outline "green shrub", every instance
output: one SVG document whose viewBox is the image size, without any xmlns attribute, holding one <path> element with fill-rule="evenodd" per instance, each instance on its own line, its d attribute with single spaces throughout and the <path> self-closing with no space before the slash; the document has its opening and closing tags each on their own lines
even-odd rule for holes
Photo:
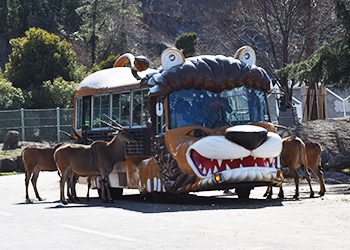
<svg viewBox="0 0 350 250">
<path fill-rule="evenodd" d="M 65 40 L 61 41 L 59 37 L 46 31 L 41 29 L 32 28 L 25 32 L 25 37 L 18 38 L 9 40 L 12 47 L 12 54 L 9 55 L 9 63 L 6 64 L 6 69 L 5 73 L 8 79 L 12 82 L 13 86 L 25 89 L 31 86 L 36 87 L 41 85 L 43 81 L 52 80 L 59 76 L 68 81 L 73 80 L 73 75 L 76 63 L 76 54 L 71 48 L 71 44 Z"/>
<path fill-rule="evenodd" d="M 23 103 L 24 103 L 24 96 L 21 89 L 13 87 L 11 82 L 8 81 L 4 78 L 0 76 L 0 110 L 6 110 L 19 109 L 21 108 Z"/>
<path fill-rule="evenodd" d="M 187 57 L 192 56 L 194 55 L 196 51 L 197 39 L 197 34 L 194 32 L 190 32 L 192 33 L 184 33 L 176 38 L 175 44 L 176 48 L 180 49 L 186 58 Z"/>
<path fill-rule="evenodd" d="M 72 108 L 74 105 L 74 94 L 76 87 L 77 89 L 78 83 L 71 81 L 65 81 L 62 77 L 58 77 L 52 81 L 45 81 L 42 86 L 41 90 L 42 94 L 40 95 L 45 96 L 44 101 L 46 102 L 45 107 L 50 108 L 60 107 L 61 108 Z"/>
</svg>

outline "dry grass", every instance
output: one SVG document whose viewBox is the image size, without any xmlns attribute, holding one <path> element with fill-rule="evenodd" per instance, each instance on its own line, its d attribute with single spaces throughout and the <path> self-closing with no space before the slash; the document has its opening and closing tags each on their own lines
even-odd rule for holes
<svg viewBox="0 0 350 250">
<path fill-rule="evenodd" d="M 16 149 L 2 150 L 3 147 L 3 143 L 0 144 L 0 160 L 3 159 L 10 158 L 15 159 L 22 154 L 22 152 L 27 146 L 36 145 L 49 145 L 48 143 L 44 143 L 30 142 L 22 141 L 24 142 L 19 142 L 20 147 Z"/>
</svg>

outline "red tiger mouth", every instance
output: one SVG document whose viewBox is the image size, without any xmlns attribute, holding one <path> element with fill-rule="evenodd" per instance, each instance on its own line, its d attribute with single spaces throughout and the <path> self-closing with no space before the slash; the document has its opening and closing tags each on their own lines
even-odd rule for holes
<svg viewBox="0 0 350 250">
<path fill-rule="evenodd" d="M 275 162 L 273 158 L 270 159 L 266 158 L 256 158 L 251 156 L 245 157 L 241 159 L 223 159 L 225 160 L 211 159 L 207 158 L 201 155 L 196 151 L 192 149 L 191 157 L 197 169 L 202 176 L 209 176 L 214 173 L 222 171 L 228 170 L 245 167 L 255 167 L 253 166 L 262 167 L 275 167 Z"/>
</svg>

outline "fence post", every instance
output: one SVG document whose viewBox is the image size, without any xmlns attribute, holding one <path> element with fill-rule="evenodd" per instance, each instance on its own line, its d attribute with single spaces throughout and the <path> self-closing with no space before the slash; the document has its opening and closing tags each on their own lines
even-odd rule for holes
<svg viewBox="0 0 350 250">
<path fill-rule="evenodd" d="M 22 141 L 25 141 L 25 130 L 24 115 L 24 110 L 25 109 L 21 108 L 21 123 L 22 137 Z"/>
<path fill-rule="evenodd" d="M 60 143 L 60 131 L 59 133 L 60 129 L 60 110 L 58 106 L 56 110 L 57 110 L 56 114 L 57 112 L 57 142 Z"/>
</svg>

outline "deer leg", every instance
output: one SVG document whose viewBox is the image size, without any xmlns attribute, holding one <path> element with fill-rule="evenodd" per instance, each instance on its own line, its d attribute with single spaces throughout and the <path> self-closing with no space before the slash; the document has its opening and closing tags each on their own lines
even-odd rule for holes
<svg viewBox="0 0 350 250">
<path fill-rule="evenodd" d="M 279 189 L 279 192 L 278 196 L 281 200 L 282 199 L 284 198 L 284 194 L 282 186 L 282 184 Z"/>
<path fill-rule="evenodd" d="M 112 203 L 114 202 L 111 195 L 110 188 L 110 184 L 108 178 L 109 177 L 104 178 L 106 179 L 106 182 L 105 183 L 107 192 L 108 202 Z"/>
<path fill-rule="evenodd" d="M 293 198 L 298 198 L 299 196 L 299 176 L 295 168 L 296 167 L 289 167 L 290 172 L 294 179 L 295 185 L 295 196 L 294 194 Z"/>
<path fill-rule="evenodd" d="M 64 186 L 66 182 L 67 176 L 66 177 L 67 173 L 66 174 L 67 169 L 64 173 L 61 173 L 60 188 L 60 198 L 61 202 L 65 205 L 69 204 L 68 203 L 65 198 L 64 191 Z"/>
<path fill-rule="evenodd" d="M 81 201 L 80 200 L 77 195 L 76 192 L 76 185 L 78 177 L 78 175 L 76 175 L 76 174 L 72 172 L 71 177 L 72 175 L 71 180 L 71 186 L 73 199 L 77 201 Z"/>
<path fill-rule="evenodd" d="M 88 181 L 87 179 L 88 182 L 88 186 L 87 195 L 86 199 L 88 203 L 90 201 L 89 197 L 89 193 L 91 186 L 91 176 L 88 176 Z"/>
<path fill-rule="evenodd" d="M 314 198 L 314 192 L 312 188 L 310 175 L 306 166 L 304 165 L 302 165 L 302 169 L 305 176 L 308 182 L 310 189 L 310 198 Z"/>
<path fill-rule="evenodd" d="M 102 198 L 101 196 L 103 203 L 107 203 L 108 202 L 106 196 L 106 185 L 107 179 L 106 177 L 102 177 L 101 182 L 101 186 Z"/>
<path fill-rule="evenodd" d="M 273 190 L 272 192 L 272 186 L 268 186 L 264 195 L 264 197 L 268 198 L 266 199 L 271 199 L 272 198 L 272 194 Z"/>
<path fill-rule="evenodd" d="M 67 186 L 67 197 L 72 201 L 74 201 L 73 191 L 72 188 L 72 184 L 71 180 L 72 176 L 70 174 L 69 177 L 68 177 L 66 182 Z"/>
<path fill-rule="evenodd" d="M 320 185 L 320 190 L 318 194 L 321 196 L 325 196 L 324 195 L 326 191 L 325 185 L 323 171 L 318 167 L 314 167 L 316 168 L 311 168 L 311 169 L 313 172 L 318 178 Z"/>
<path fill-rule="evenodd" d="M 25 180 L 26 196 L 26 202 L 28 203 L 30 202 L 28 190 L 29 182 L 32 174 L 33 173 L 28 171 L 28 170 L 26 170 L 25 175 Z"/>
<path fill-rule="evenodd" d="M 37 189 L 37 185 L 36 185 L 38 177 L 40 172 L 40 168 L 35 168 L 34 171 L 31 181 L 33 186 L 34 190 L 36 196 L 39 201 L 42 201 L 42 199 L 39 194 Z"/>
</svg>

